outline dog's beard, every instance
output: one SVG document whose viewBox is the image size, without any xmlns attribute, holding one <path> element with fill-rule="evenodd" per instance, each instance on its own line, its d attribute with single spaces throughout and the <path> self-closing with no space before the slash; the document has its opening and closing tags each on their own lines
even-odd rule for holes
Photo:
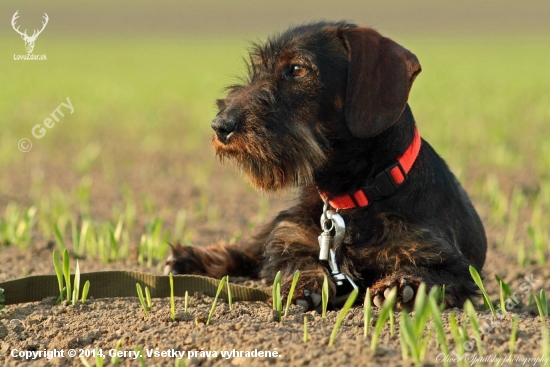
<svg viewBox="0 0 550 367">
<path fill-rule="evenodd" d="M 283 138 L 267 140 L 259 139 L 240 133 L 233 135 L 229 144 L 223 145 L 214 136 L 213 143 L 218 157 L 223 163 L 227 159 L 234 164 L 245 174 L 249 181 L 255 188 L 265 191 L 277 191 L 290 186 L 313 183 L 314 172 L 325 164 L 327 160 L 327 153 L 319 143 L 311 130 L 301 126 L 294 126 L 294 135 L 288 135 Z"/>
</svg>

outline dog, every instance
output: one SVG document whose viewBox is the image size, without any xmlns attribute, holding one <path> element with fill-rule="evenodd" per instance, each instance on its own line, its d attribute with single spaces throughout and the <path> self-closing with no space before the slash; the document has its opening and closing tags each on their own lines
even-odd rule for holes
<svg viewBox="0 0 550 367">
<path fill-rule="evenodd" d="M 263 191 L 277 191 L 293 186 L 299 188 L 295 203 L 236 245 L 218 244 L 206 247 L 174 246 L 165 270 L 176 274 L 196 274 L 219 278 L 226 275 L 260 277 L 272 282 L 277 272 L 281 271 L 283 297 L 288 295 L 294 272 L 300 269 L 300 276 L 292 300 L 309 310 L 318 308 L 324 277 L 328 276 L 330 300 L 335 300 L 343 282 L 363 291 L 370 288 L 374 303 L 380 306 L 391 289 L 396 288 L 396 308 L 410 310 L 422 281 L 428 288 L 445 285 L 444 301 L 447 306 L 462 307 L 464 301 L 477 295 L 478 290 L 469 273 L 470 264 L 481 271 L 485 261 L 487 244 L 483 225 L 467 194 L 444 161 L 419 134 L 408 101 L 409 90 L 421 69 L 417 56 L 373 29 L 344 22 L 316 22 L 293 27 L 278 35 L 270 37 L 264 45 L 253 45 L 248 63 L 248 80 L 242 85 L 229 86 L 227 97 L 216 101 L 219 111 L 211 125 L 214 131 L 212 143 L 221 162 L 230 161 L 240 168 L 253 186 Z M 321 232 L 328 238 L 320 261 Z"/>
</svg>

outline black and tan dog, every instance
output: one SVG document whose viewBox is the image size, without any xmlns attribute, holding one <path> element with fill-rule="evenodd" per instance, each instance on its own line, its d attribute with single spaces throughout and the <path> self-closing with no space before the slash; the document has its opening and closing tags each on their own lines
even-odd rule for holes
<svg viewBox="0 0 550 367">
<path fill-rule="evenodd" d="M 294 299 L 313 308 L 317 306 L 324 276 L 329 273 L 326 262 L 319 260 L 320 219 L 326 199 L 344 220 L 346 228 L 343 242 L 334 250 L 341 273 L 348 275 L 362 290 L 371 287 L 377 305 L 382 301 L 386 290 L 398 287 L 398 307 L 410 307 L 420 283 L 446 286 L 446 304 L 460 307 L 466 299 L 476 294 L 476 287 L 469 274 L 469 264 L 481 270 L 486 256 L 486 238 L 482 224 L 466 193 L 447 166 L 430 145 L 419 137 L 412 113 L 407 103 L 411 85 L 421 69 L 418 59 L 406 49 L 372 29 L 342 22 L 320 22 L 292 28 L 252 50 L 249 65 L 249 78 L 247 84 L 231 86 L 226 98 L 218 101 L 219 113 L 211 124 L 215 132 L 213 143 L 219 158 L 233 162 L 242 169 L 256 188 L 272 191 L 296 185 L 300 189 L 295 205 L 283 211 L 272 221 L 237 245 L 215 245 L 203 248 L 175 246 L 166 268 L 176 274 L 200 274 L 215 277 L 230 275 L 260 276 L 271 282 L 279 269 L 283 275 L 283 291 L 287 294 L 294 271 L 299 268 L 301 275 Z M 337 291 L 334 282 L 329 276 L 331 296 Z"/>
</svg>

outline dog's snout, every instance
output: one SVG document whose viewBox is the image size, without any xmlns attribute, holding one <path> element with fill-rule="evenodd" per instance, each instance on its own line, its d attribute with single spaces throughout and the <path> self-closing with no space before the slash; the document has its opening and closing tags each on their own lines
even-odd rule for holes
<svg viewBox="0 0 550 367">
<path fill-rule="evenodd" d="M 211 126 L 215 132 L 218 139 L 219 140 L 224 143 L 227 143 L 232 132 L 236 130 L 238 122 L 237 118 L 227 116 L 219 115 L 212 121 Z"/>
</svg>

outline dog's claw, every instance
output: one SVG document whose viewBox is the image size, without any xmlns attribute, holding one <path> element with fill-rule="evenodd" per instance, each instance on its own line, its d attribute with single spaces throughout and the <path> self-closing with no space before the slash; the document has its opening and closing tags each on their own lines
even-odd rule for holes
<svg viewBox="0 0 550 367">
<path fill-rule="evenodd" d="M 309 305 L 308 301 L 304 299 L 297 299 L 295 302 L 297 306 L 299 306 L 303 308 L 305 313 L 307 310 L 308 312 Z"/>
<path fill-rule="evenodd" d="M 392 289 L 397 288 L 397 295 L 395 307 L 398 309 L 408 309 L 413 305 L 411 304 L 415 297 L 417 284 L 420 282 L 416 280 L 412 280 L 405 278 L 396 278 L 387 280 L 383 280 L 373 287 L 374 295 L 373 304 L 380 308 L 389 296 Z"/>
<path fill-rule="evenodd" d="M 407 285 L 405 285 L 402 290 L 401 292 L 402 294 L 402 301 L 403 303 L 407 303 L 412 300 L 414 296 L 414 292 L 413 288 Z"/>
<path fill-rule="evenodd" d="M 373 300 L 374 305 L 379 308 L 381 308 L 383 303 L 383 299 L 380 295 L 376 295 Z"/>
<path fill-rule="evenodd" d="M 384 294 L 384 298 L 388 298 L 390 293 L 393 288 L 389 288 L 389 287 L 385 289 Z"/>
<path fill-rule="evenodd" d="M 322 297 L 320 294 L 316 293 L 311 293 L 310 298 L 311 299 L 313 304 L 313 308 L 317 308 L 317 307 L 321 302 L 322 301 Z"/>
<path fill-rule="evenodd" d="M 173 255 L 171 253 L 167 258 L 165 262 L 165 266 L 163 270 L 163 274 L 165 275 L 169 275 L 170 273 L 174 274 L 178 274 L 172 269 L 172 264 L 174 260 L 175 260 Z"/>
</svg>

